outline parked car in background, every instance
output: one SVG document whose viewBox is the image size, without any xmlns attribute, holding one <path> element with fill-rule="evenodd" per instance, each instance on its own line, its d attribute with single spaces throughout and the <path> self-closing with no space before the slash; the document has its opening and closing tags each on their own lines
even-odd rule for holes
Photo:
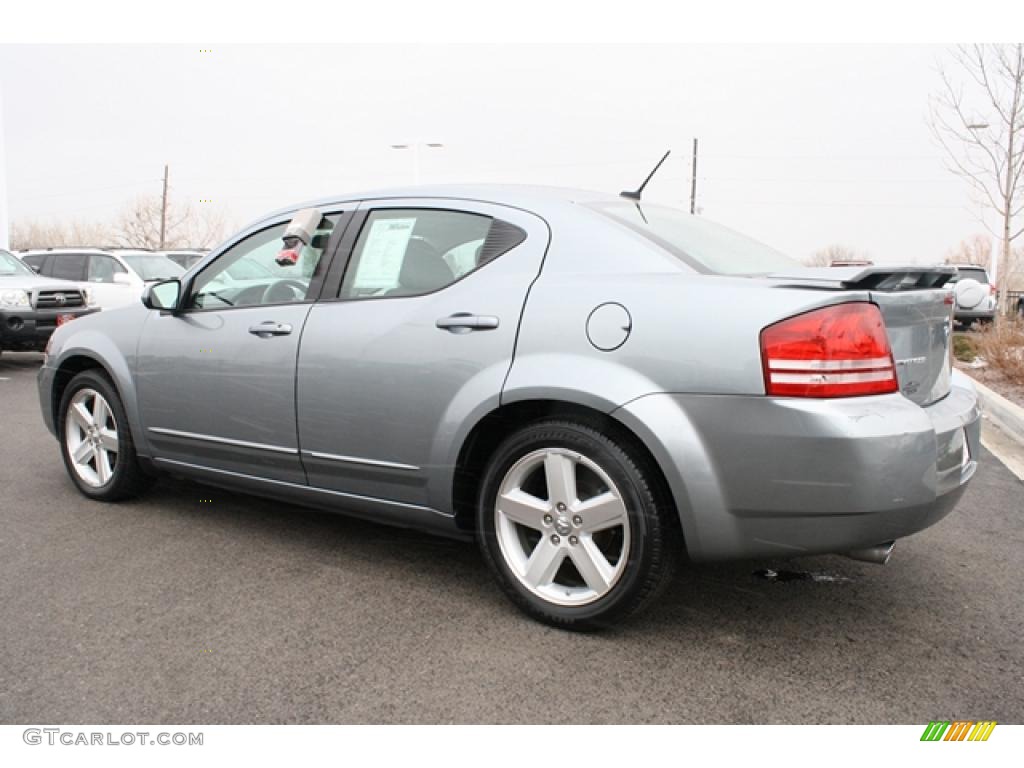
<svg viewBox="0 0 1024 768">
<path fill-rule="evenodd" d="M 181 276 L 186 270 L 162 253 L 138 249 L 102 248 L 51 248 L 19 252 L 20 258 L 39 274 L 47 277 L 88 282 L 96 305 L 103 309 L 110 309 L 138 302 L 147 283 Z"/>
<path fill-rule="evenodd" d="M 91 305 L 88 289 L 81 285 L 61 280 L 48 280 L 36 274 L 11 253 L 0 249 L 0 350 L 41 351 L 56 328 L 65 322 L 95 311 Z"/>
<path fill-rule="evenodd" d="M 169 250 L 159 251 L 187 271 L 189 269 L 204 258 L 208 254 L 208 249 L 175 249 Z"/>
<path fill-rule="evenodd" d="M 515 604 L 537 619 L 574 630 L 606 626 L 640 610 L 668 585 L 677 562 L 840 553 L 878 564 L 887 561 L 894 541 L 935 524 L 952 511 L 978 467 L 980 414 L 973 386 L 950 363 L 949 267 L 858 267 L 807 270 L 778 252 L 700 217 L 659 205 L 592 192 L 509 186 L 435 187 L 329 198 L 310 208 L 281 210 L 243 230 L 188 274 L 148 286 L 139 305 L 81 320 L 56 331 L 39 376 L 40 407 L 73 483 L 89 498 L 111 502 L 140 492 L 154 473 L 167 472 L 229 488 L 476 541 L 498 584 Z"/>
<path fill-rule="evenodd" d="M 954 309 L 954 321 L 969 328 L 975 321 L 990 322 L 994 320 L 997 309 L 997 287 L 991 283 L 986 268 L 980 265 L 960 264 L 955 266 L 956 274 L 950 282 L 953 283 L 955 304 Z"/>
<path fill-rule="evenodd" d="M 834 259 L 829 264 L 830 267 L 841 267 L 864 266 L 871 266 L 875 262 L 865 259 Z"/>
</svg>

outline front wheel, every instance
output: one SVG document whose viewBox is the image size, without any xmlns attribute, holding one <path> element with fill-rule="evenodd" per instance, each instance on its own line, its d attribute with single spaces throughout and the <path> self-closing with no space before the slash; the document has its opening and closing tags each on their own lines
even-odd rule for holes
<svg viewBox="0 0 1024 768">
<path fill-rule="evenodd" d="M 511 435 L 497 450 L 485 473 L 478 502 L 477 517 L 478 539 L 486 561 L 507 595 L 526 613 L 544 622 L 567 629 L 590 630 L 610 625 L 646 607 L 670 580 L 682 550 L 670 509 L 659 509 L 653 485 L 653 470 L 633 449 L 588 426 L 569 421 L 550 421 L 528 426 Z"/>
<path fill-rule="evenodd" d="M 123 405 L 115 388 L 103 374 L 90 370 L 75 375 L 62 396 L 59 412 L 59 434 L 63 459 L 69 475 L 82 494 L 94 499 L 104 501 L 116 501 L 134 496 L 148 484 L 149 480 L 139 465 Z"/>
</svg>

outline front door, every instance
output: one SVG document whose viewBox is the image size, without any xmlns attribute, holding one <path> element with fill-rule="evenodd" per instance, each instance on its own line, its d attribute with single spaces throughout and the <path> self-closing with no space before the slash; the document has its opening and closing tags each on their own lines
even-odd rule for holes
<svg viewBox="0 0 1024 768">
<path fill-rule="evenodd" d="M 267 479 L 306 484 L 298 452 L 295 404 L 295 369 L 300 336 L 321 283 L 325 240 L 339 216 L 326 217 L 312 245 L 305 247 L 297 264 L 277 264 L 287 219 L 248 234 L 220 254 L 191 282 L 181 314 L 151 311 L 140 336 L 137 377 L 140 412 L 146 436 L 157 461 L 256 476 Z"/>
<path fill-rule="evenodd" d="M 529 286 L 539 273 L 548 240 L 548 228 L 540 218 L 522 211 L 489 204 L 431 199 L 363 202 L 346 239 L 359 232 L 337 293 L 312 307 L 304 333 L 298 367 L 298 418 L 302 458 L 311 485 L 400 506 L 435 508 L 444 504 L 452 470 L 448 454 L 458 428 L 482 410 L 497 407 L 503 382 L 513 357 L 517 329 Z"/>
</svg>

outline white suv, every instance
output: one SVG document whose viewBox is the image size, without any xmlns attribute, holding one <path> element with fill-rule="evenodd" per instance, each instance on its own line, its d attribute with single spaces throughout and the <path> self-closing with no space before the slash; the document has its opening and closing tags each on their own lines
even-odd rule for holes
<svg viewBox="0 0 1024 768">
<path fill-rule="evenodd" d="M 954 311 L 954 320 L 967 328 L 976 321 L 993 322 L 996 313 L 997 299 L 996 286 L 990 282 L 986 269 L 979 265 L 955 265 L 958 273 L 951 281 L 954 285 L 955 306 Z"/>
<path fill-rule="evenodd" d="M 135 249 L 62 248 L 23 251 L 18 254 L 22 261 L 42 276 L 85 282 L 89 283 L 92 300 L 102 309 L 110 309 L 139 302 L 146 284 L 180 276 L 186 271 L 163 253 Z"/>
</svg>

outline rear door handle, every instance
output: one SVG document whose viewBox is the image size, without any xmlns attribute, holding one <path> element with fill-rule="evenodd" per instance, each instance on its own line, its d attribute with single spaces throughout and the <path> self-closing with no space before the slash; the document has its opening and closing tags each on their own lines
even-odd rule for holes
<svg viewBox="0 0 1024 768">
<path fill-rule="evenodd" d="M 293 327 L 289 324 L 272 321 L 267 321 L 257 325 L 251 326 L 248 330 L 249 333 L 263 338 L 268 338 L 274 336 L 282 336 L 291 334 Z"/>
<path fill-rule="evenodd" d="M 488 316 L 474 315 L 470 313 L 456 313 L 450 316 L 438 319 L 435 327 L 454 333 L 467 333 L 473 331 L 495 329 L 499 327 L 499 318 L 494 316 Z"/>
</svg>

